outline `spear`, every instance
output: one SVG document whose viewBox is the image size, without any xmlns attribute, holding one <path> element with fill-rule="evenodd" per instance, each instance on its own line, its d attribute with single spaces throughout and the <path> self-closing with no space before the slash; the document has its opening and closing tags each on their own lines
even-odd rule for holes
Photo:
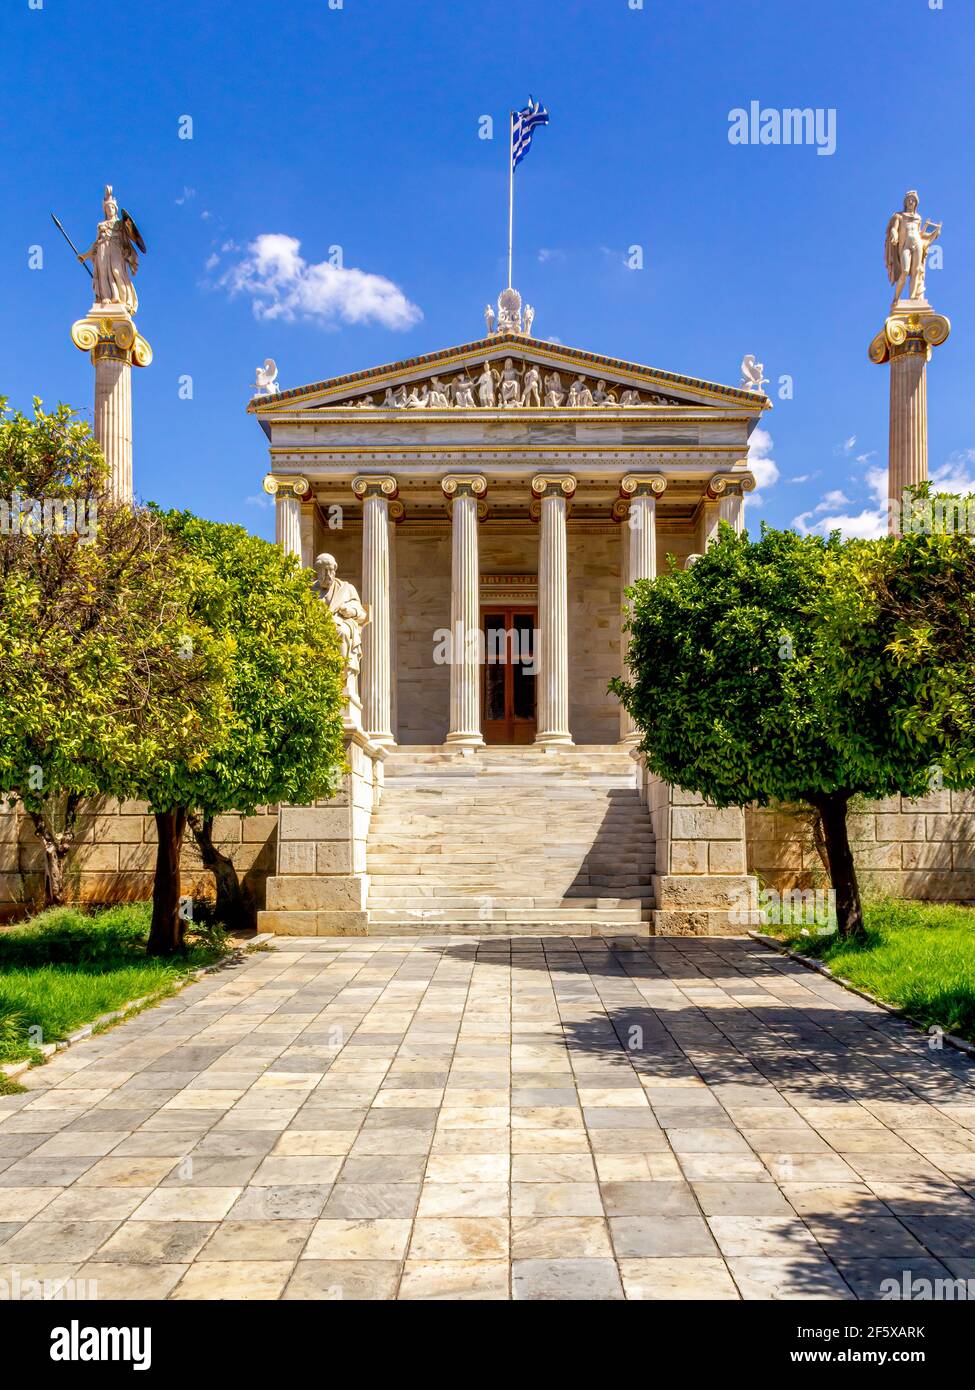
<svg viewBox="0 0 975 1390">
<path fill-rule="evenodd" d="M 79 260 L 81 259 L 80 254 L 74 244 L 71 240 L 57 216 L 52 211 L 51 216 L 55 224 L 64 237 L 72 251 Z M 86 262 L 82 261 L 83 266 L 91 278 L 93 278 L 93 272 Z"/>
</svg>

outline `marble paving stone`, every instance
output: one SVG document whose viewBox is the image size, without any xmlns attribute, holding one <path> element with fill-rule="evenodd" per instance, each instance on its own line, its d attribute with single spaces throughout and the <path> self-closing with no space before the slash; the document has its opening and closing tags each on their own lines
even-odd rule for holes
<svg viewBox="0 0 975 1390">
<path fill-rule="evenodd" d="M 511 1237 L 511 1253 L 513 1259 L 599 1258 L 612 1258 L 613 1253 L 606 1221 L 599 1217 L 534 1217 L 516 1216 L 512 1218 Z"/>
<path fill-rule="evenodd" d="M 658 1301 L 680 1300 L 678 1301 L 737 1301 L 741 1296 L 723 1260 L 718 1258 L 700 1257 L 622 1258 L 619 1263 L 624 1289 L 628 1300 Z"/>
<path fill-rule="evenodd" d="M 388 1301 L 396 1298 L 402 1267 L 398 1260 L 358 1260 L 301 1259 L 295 1267 L 283 1295 L 286 1301 Z"/>
<path fill-rule="evenodd" d="M 412 1222 L 408 1219 L 349 1219 L 334 1218 L 320 1220 L 316 1223 L 301 1258 L 325 1260 L 402 1260 L 405 1256 L 412 1229 Z"/>
<path fill-rule="evenodd" d="M 610 945 L 592 938 L 442 938 L 282 938 L 226 977 L 207 978 L 111 1032 L 81 1043 L 30 1073 L 25 1095 L 0 1098 L 0 1262 L 21 1272 L 96 1280 L 103 1297 L 292 1300 L 816 1299 L 877 1298 L 884 1279 L 938 1280 L 975 1278 L 975 1065 L 965 1057 L 940 1055 L 887 1015 L 745 939 L 652 938 Z M 625 1020 L 637 1016 L 644 1031 L 641 1051 L 627 1050 Z"/>
<path fill-rule="evenodd" d="M 409 1249 L 409 1258 L 420 1262 L 443 1260 L 487 1260 L 507 1258 L 509 1246 L 508 1220 L 504 1218 L 480 1217 L 438 1218 L 418 1218 L 415 1222 Z"/>
<path fill-rule="evenodd" d="M 416 1211 L 420 1190 L 420 1183 L 373 1183 L 355 1184 L 342 1181 L 335 1184 L 325 1204 L 322 1214 L 324 1218 L 385 1218 L 412 1217 Z"/>
<path fill-rule="evenodd" d="M 622 1300 L 624 1295 L 619 1273 L 614 1262 L 608 1259 L 535 1259 L 515 1260 L 512 1264 L 512 1295 L 517 1300 L 548 1301 L 599 1301 Z"/>
<path fill-rule="evenodd" d="M 476 1216 L 507 1217 L 510 1209 L 510 1189 L 507 1183 L 482 1182 L 466 1183 L 427 1182 L 422 1188 L 417 1213 L 417 1217 L 449 1217 Z"/>
<path fill-rule="evenodd" d="M 85 1265 L 78 1271 L 77 1279 L 86 1281 L 94 1291 L 93 1296 L 101 1299 L 150 1301 L 165 1299 L 178 1283 L 190 1266 L 182 1264 L 156 1262 L 140 1264 L 104 1261 Z"/>
<path fill-rule="evenodd" d="M 612 1217 L 609 1223 L 613 1244 L 618 1258 L 641 1258 L 659 1256 L 716 1256 L 719 1251 L 704 1219 L 699 1216 L 656 1216 Z"/>
<path fill-rule="evenodd" d="M 315 1224 L 312 1219 L 296 1220 L 234 1221 L 229 1219 L 219 1223 L 197 1257 L 207 1261 L 234 1260 L 248 1261 L 279 1260 L 296 1260 L 300 1255 Z"/>
<path fill-rule="evenodd" d="M 106 1261 L 122 1265 L 141 1266 L 158 1263 L 173 1265 L 182 1265 L 194 1259 L 212 1233 L 217 1229 L 218 1223 L 186 1221 L 170 1222 L 128 1220 L 116 1229 L 91 1258 L 96 1262 Z"/>
<path fill-rule="evenodd" d="M 207 1261 L 199 1258 L 191 1265 L 171 1296 L 176 1300 L 253 1300 L 268 1301 L 280 1298 L 293 1271 L 294 1263 L 290 1260 L 232 1261 Z"/>
<path fill-rule="evenodd" d="M 507 1260 L 444 1260 L 428 1261 L 408 1259 L 404 1267 L 398 1295 L 401 1300 L 419 1301 L 424 1300 L 503 1301 L 509 1298 L 509 1266 Z"/>
</svg>

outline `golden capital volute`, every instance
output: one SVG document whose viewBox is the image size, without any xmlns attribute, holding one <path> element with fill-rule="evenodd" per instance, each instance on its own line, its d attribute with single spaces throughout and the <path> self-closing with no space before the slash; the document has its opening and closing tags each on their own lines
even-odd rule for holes
<svg viewBox="0 0 975 1390">
<path fill-rule="evenodd" d="M 368 497 L 378 497 L 390 500 L 395 499 L 398 495 L 398 483 L 395 477 L 387 475 L 360 475 L 353 480 L 351 485 L 354 495 L 363 501 Z"/>
<path fill-rule="evenodd" d="M 268 473 L 263 480 L 262 486 L 264 491 L 270 496 L 285 495 L 292 495 L 300 500 L 306 498 L 310 492 L 310 483 L 305 477 L 292 475 L 277 475 L 273 473 Z"/>
<path fill-rule="evenodd" d="M 567 500 L 572 498 L 577 488 L 577 481 L 574 476 L 567 474 L 538 474 L 533 477 L 531 483 L 532 498 L 539 499 L 561 496 Z"/>
<path fill-rule="evenodd" d="M 472 496 L 479 499 L 485 498 L 487 491 L 487 481 L 484 476 L 475 474 L 448 474 L 441 479 L 441 487 L 445 498 L 449 502 L 460 496 Z"/>
</svg>

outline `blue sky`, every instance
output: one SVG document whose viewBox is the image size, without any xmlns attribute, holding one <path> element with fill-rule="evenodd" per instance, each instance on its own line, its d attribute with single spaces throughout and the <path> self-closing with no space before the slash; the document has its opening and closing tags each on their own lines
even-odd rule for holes
<svg viewBox="0 0 975 1390">
<path fill-rule="evenodd" d="M 920 189 L 922 215 L 944 223 L 943 267 L 928 272 L 929 299 L 954 325 L 929 370 L 930 463 L 947 477 L 975 478 L 975 417 L 970 369 L 975 283 L 972 82 L 975 11 L 969 0 L 760 0 L 541 0 L 504 6 L 456 0 L 238 0 L 171 0 L 123 7 L 93 0 L 4 0 L 0 36 L 4 195 L 0 239 L 5 330 L 0 341 L 0 392 L 25 409 L 34 393 L 91 411 L 92 369 L 67 334 L 89 305 L 88 281 L 48 219 L 53 209 L 80 246 L 93 240 L 103 184 L 111 181 L 149 243 L 138 277 L 140 327 L 156 358 L 135 380 L 135 482 L 139 495 L 273 535 L 273 516 L 260 497 L 266 439 L 244 410 L 256 363 L 275 357 L 285 388 L 473 339 L 505 278 L 507 113 L 534 93 L 552 114 L 517 176 L 515 282 L 537 309 L 536 335 L 677 372 L 737 385 L 742 353 L 755 352 L 772 381 L 760 502 L 748 515 L 782 525 L 846 516 L 868 531 L 875 504 L 870 471 L 886 465 L 888 369 L 871 366 L 865 352 L 890 303 L 881 250 L 887 220 L 909 186 Z M 729 144 L 729 112 L 757 100 L 764 108 L 809 107 L 835 111 L 836 148 Z M 289 266 L 300 277 L 272 294 L 258 291 L 253 243 L 264 235 L 292 238 Z M 338 245 L 346 273 L 324 286 L 313 270 Z M 645 249 L 642 271 L 624 264 L 632 245 Z M 479 139 L 481 116 L 495 118 L 495 140 Z M 44 269 L 28 269 L 29 248 L 40 245 Z M 793 379 L 794 399 L 777 398 L 782 375 Z M 178 138 L 183 116 L 192 117 L 193 139 Z M 193 399 L 180 399 L 180 378 L 190 375 Z"/>
</svg>

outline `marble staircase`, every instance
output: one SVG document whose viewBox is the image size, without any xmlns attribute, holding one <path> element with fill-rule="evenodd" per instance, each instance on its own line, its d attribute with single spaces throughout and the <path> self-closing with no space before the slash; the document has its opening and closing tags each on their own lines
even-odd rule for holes
<svg viewBox="0 0 975 1390">
<path fill-rule="evenodd" d="M 655 847 L 649 818 L 637 791 L 636 763 L 619 745 L 588 745 L 574 748 L 491 747 L 471 752 L 435 746 L 399 746 L 387 755 L 383 800 L 372 818 L 367 845 L 368 935 L 490 934 L 649 935 Z"/>
</svg>

